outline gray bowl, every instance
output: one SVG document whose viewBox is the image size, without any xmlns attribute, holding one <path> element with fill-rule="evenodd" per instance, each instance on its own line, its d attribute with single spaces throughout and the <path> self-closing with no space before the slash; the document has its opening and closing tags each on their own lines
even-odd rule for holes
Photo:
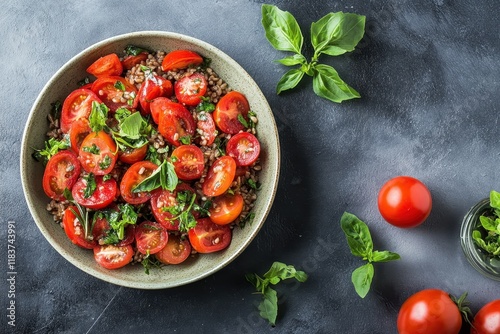
<svg viewBox="0 0 500 334">
<path fill-rule="evenodd" d="M 48 82 L 42 90 L 31 109 L 24 132 L 21 149 L 20 165 L 23 188 L 29 209 L 38 228 L 52 246 L 67 260 L 85 272 L 107 282 L 128 287 L 143 289 L 160 289 L 184 285 L 201 279 L 216 272 L 231 262 L 249 245 L 261 228 L 270 210 L 277 188 L 280 163 L 280 151 L 278 133 L 271 109 L 260 89 L 246 71 L 230 57 L 213 46 L 197 39 L 176 33 L 153 31 L 145 31 L 125 34 L 110 38 L 89 47 L 68 61 Z M 42 148 L 48 129 L 47 116 L 54 101 L 62 101 L 73 90 L 77 88 L 77 82 L 86 76 L 85 69 L 99 57 L 113 52 L 120 53 L 129 44 L 145 47 L 152 50 L 191 49 L 212 60 L 211 67 L 235 90 L 242 92 L 248 99 L 252 110 L 257 112 L 259 120 L 257 127 L 258 134 L 261 144 L 261 164 L 263 168 L 260 174 L 260 180 L 262 184 L 254 209 L 255 221 L 241 229 L 237 226 L 233 231 L 233 238 L 229 247 L 224 251 L 201 255 L 180 265 L 174 265 L 152 270 L 146 275 L 141 265 L 128 266 L 117 270 L 108 270 L 100 267 L 95 261 L 91 250 L 82 249 L 72 244 L 61 227 L 53 221 L 52 217 L 46 210 L 46 206 L 49 201 L 42 188 L 43 166 L 32 158 L 33 148 Z"/>
</svg>

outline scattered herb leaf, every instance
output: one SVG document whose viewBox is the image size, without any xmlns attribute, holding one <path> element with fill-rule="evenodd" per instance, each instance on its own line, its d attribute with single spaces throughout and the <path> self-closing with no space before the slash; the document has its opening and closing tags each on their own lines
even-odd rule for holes
<svg viewBox="0 0 500 334">
<path fill-rule="evenodd" d="M 40 150 L 36 150 L 32 155 L 33 158 L 38 161 L 42 161 L 45 165 L 49 161 L 51 157 L 58 153 L 60 151 L 66 149 L 70 147 L 69 141 L 66 137 L 61 140 L 54 139 L 56 138 L 51 138 L 45 142 L 45 148 Z"/>
</svg>

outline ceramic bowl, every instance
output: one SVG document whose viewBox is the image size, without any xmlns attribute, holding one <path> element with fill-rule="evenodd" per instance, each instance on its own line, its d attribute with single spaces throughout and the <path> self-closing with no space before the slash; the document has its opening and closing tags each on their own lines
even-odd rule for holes
<svg viewBox="0 0 500 334">
<path fill-rule="evenodd" d="M 271 109 L 262 92 L 247 72 L 230 57 L 212 45 L 194 38 L 172 32 L 146 31 L 125 34 L 107 39 L 89 47 L 74 57 L 58 70 L 43 88 L 31 109 L 23 135 L 21 154 L 21 177 L 26 200 L 36 225 L 47 240 L 64 258 L 85 272 L 110 283 L 140 289 L 160 289 L 183 285 L 199 280 L 216 272 L 228 264 L 244 251 L 260 230 L 269 212 L 274 199 L 278 181 L 280 161 L 280 151 L 278 133 Z M 261 144 L 261 166 L 260 180 L 262 186 L 253 210 L 255 217 L 253 223 L 242 228 L 236 227 L 233 232 L 233 240 L 225 251 L 197 256 L 184 264 L 152 270 L 148 276 L 141 265 L 130 265 L 117 270 L 108 270 L 101 267 L 94 260 L 92 251 L 80 248 L 72 244 L 59 224 L 54 223 L 53 218 L 46 209 L 49 200 L 42 188 L 43 165 L 32 158 L 33 148 L 42 148 L 48 129 L 47 116 L 54 101 L 62 101 L 73 90 L 77 88 L 77 82 L 86 76 L 85 69 L 99 57 L 114 52 L 121 54 L 127 45 L 141 46 L 151 50 L 163 50 L 167 52 L 176 49 L 189 49 L 211 59 L 211 67 L 235 90 L 242 92 L 248 99 L 252 110 L 257 112 L 259 120 L 257 127 L 258 134 Z"/>
</svg>

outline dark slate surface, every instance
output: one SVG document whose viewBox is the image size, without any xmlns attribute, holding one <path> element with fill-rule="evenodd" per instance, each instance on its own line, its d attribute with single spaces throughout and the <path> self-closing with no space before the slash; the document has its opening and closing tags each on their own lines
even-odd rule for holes
<svg viewBox="0 0 500 334">
<path fill-rule="evenodd" d="M 500 45 L 498 4 L 496 0 L 372 1 L 275 1 L 280 8 L 294 13 L 309 44 L 309 24 L 331 11 L 349 11 L 367 15 L 367 34 L 355 53 L 323 61 L 336 67 L 341 76 L 361 93 L 362 99 L 337 105 L 314 96 L 309 79 L 292 92 L 277 97 L 274 87 L 286 69 L 272 61 L 285 55 L 269 46 L 260 23 L 262 1 L 96 1 L 17 1 L 5 1 L 0 16 L 2 76 L 8 79 L 0 91 L 3 106 L 0 119 L 0 242 L 2 251 L 0 296 L 2 333 L 162 333 L 395 333 L 398 309 L 407 297 L 420 289 L 437 287 L 458 295 L 467 290 L 473 310 L 500 296 L 498 283 L 482 277 L 467 262 L 460 247 L 459 234 L 461 220 L 466 211 L 492 189 L 499 189 L 500 169 L 498 112 L 500 103 Z M 19 154 L 23 128 L 31 106 L 46 81 L 70 58 L 95 42 L 118 34 L 143 30 L 163 30 L 187 34 L 215 45 L 239 62 L 259 84 L 274 111 L 282 146 L 282 168 L 277 198 L 268 219 L 257 238 L 238 259 L 218 273 L 188 286 L 158 291 L 142 291 L 112 285 L 89 276 L 67 262 L 44 239 L 30 216 L 20 187 Z M 411 230 L 398 229 L 383 222 L 376 205 L 377 191 L 386 180 L 401 173 L 422 179 L 432 191 L 435 206 L 426 224 Z M 397 251 L 402 257 L 402 261 L 377 265 L 371 292 L 364 300 L 357 297 L 350 282 L 350 272 L 362 263 L 350 254 L 338 223 L 343 211 L 351 211 L 370 224 L 376 248 Z M 256 312 L 257 297 L 242 276 L 247 272 L 264 272 L 275 259 L 293 264 L 311 274 L 306 284 L 284 284 L 279 290 L 281 301 L 277 327 L 271 328 Z M 8 326 L 7 241 L 7 221 L 16 223 L 16 328 Z M 304 51 L 310 56 L 310 46 Z"/>
</svg>

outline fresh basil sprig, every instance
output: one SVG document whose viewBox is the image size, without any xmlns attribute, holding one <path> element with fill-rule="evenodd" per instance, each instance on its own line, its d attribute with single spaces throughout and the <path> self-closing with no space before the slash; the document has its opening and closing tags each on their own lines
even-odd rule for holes
<svg viewBox="0 0 500 334">
<path fill-rule="evenodd" d="M 472 237 L 475 243 L 488 254 L 492 257 L 500 258 L 500 193 L 493 190 L 490 193 L 490 205 L 491 209 L 480 216 L 480 224 L 472 233 Z"/>
<path fill-rule="evenodd" d="M 160 187 L 167 190 L 172 191 L 175 189 L 178 183 L 178 178 L 175 172 L 174 165 L 170 162 L 165 160 L 154 172 L 134 187 L 132 190 L 133 193 L 143 192 L 147 191 L 149 192 Z"/>
<path fill-rule="evenodd" d="M 352 273 L 351 279 L 356 291 L 361 298 L 365 297 L 369 291 L 374 274 L 374 268 L 373 263 L 378 262 L 386 262 L 400 259 L 400 256 L 396 253 L 388 251 L 379 251 L 373 250 L 373 244 L 370 232 L 367 225 L 353 214 L 346 212 L 341 216 L 341 227 L 345 234 L 352 254 L 361 258 L 367 262 L 367 263 L 354 270 Z"/>
<path fill-rule="evenodd" d="M 61 140 L 58 140 L 54 138 L 51 138 L 47 141 L 45 141 L 45 148 L 40 150 L 35 149 L 35 151 L 32 155 L 33 158 L 38 161 L 42 161 L 45 165 L 50 159 L 50 158 L 60 151 L 69 148 L 70 146 L 69 140 L 66 137 Z"/>
<path fill-rule="evenodd" d="M 336 56 L 352 51 L 363 37 L 366 17 L 358 14 L 338 12 L 327 14 L 318 21 L 311 24 L 311 43 L 314 49 L 314 55 L 309 63 L 302 53 L 304 39 L 299 25 L 291 13 L 281 10 L 276 6 L 264 4 L 262 8 L 262 24 L 265 30 L 266 37 L 272 46 L 279 51 L 293 52 L 295 54 L 276 61 L 286 66 L 295 66 L 300 65 L 300 67 L 292 69 L 285 73 L 279 81 L 276 89 L 277 94 L 296 87 L 305 74 L 313 77 L 313 90 L 319 96 L 337 103 L 347 100 L 360 97 L 359 93 L 342 80 L 336 70 L 331 66 L 318 63 L 321 54 Z"/>
<path fill-rule="evenodd" d="M 278 299 L 276 290 L 272 289 L 269 285 L 275 285 L 284 280 L 294 278 L 300 282 L 305 282 L 308 277 L 305 272 L 296 270 L 293 265 L 289 265 L 279 262 L 274 262 L 269 270 L 263 276 L 263 278 L 256 274 L 249 274 L 245 275 L 246 280 L 252 284 L 256 289 L 257 293 L 262 294 L 263 298 L 262 302 L 260 303 L 258 307 L 261 317 L 269 321 L 272 326 L 275 326 L 278 309 Z"/>
</svg>

